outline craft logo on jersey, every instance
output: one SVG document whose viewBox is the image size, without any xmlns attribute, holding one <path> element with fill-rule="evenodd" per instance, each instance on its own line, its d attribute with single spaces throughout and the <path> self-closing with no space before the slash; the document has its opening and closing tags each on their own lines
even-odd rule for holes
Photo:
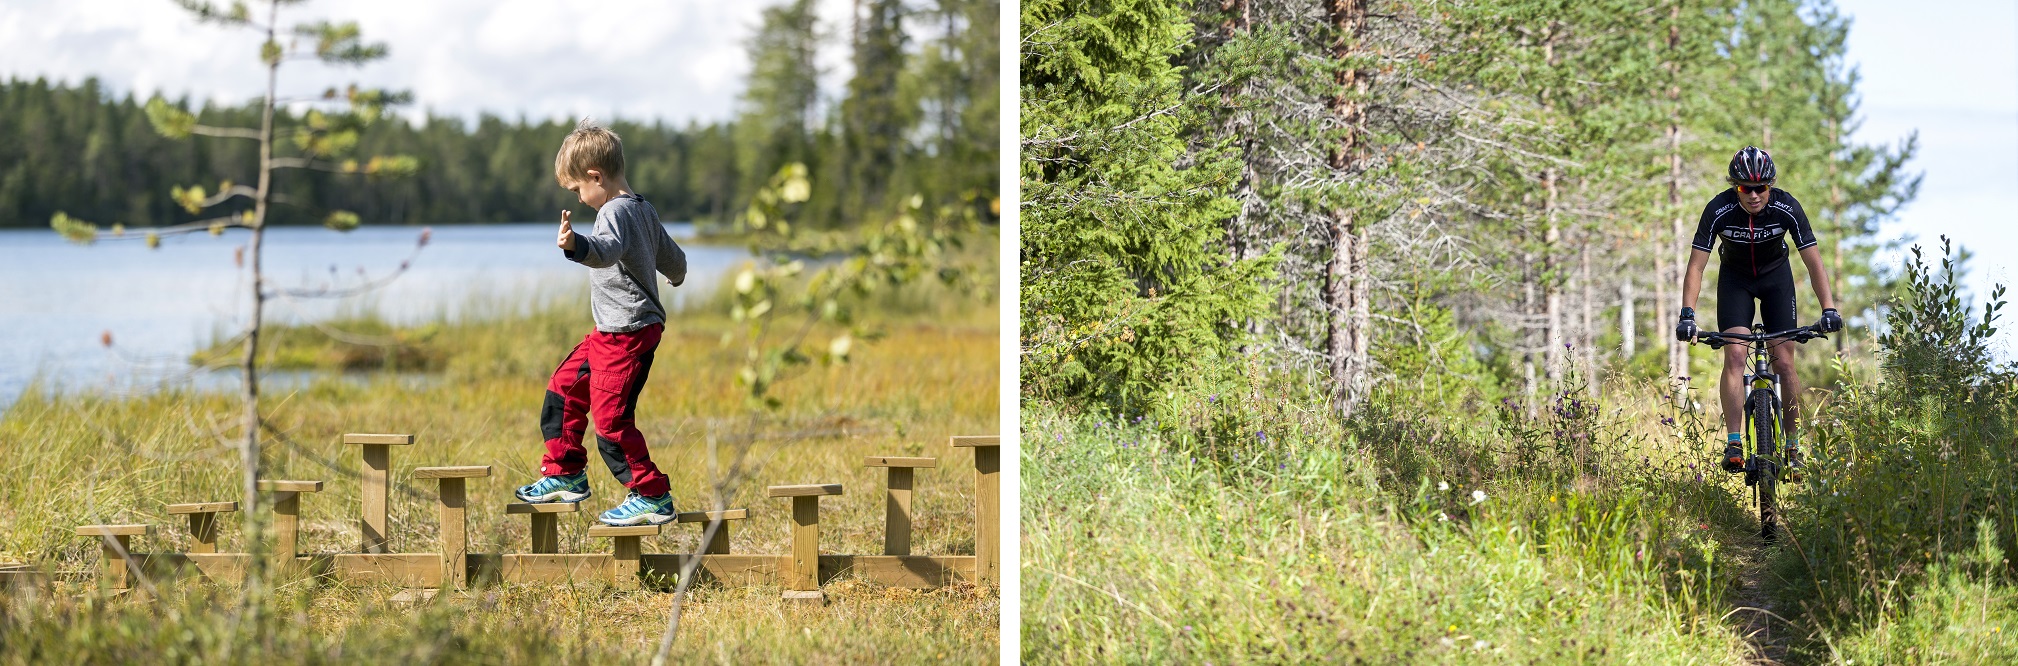
<svg viewBox="0 0 2018 666">
<path fill-rule="evenodd" d="M 1748 228 L 1729 227 L 1722 230 L 1720 235 L 1734 242 L 1754 243 L 1776 239 L 1784 234 L 1784 229 L 1778 223 L 1763 226 Z"/>
</svg>

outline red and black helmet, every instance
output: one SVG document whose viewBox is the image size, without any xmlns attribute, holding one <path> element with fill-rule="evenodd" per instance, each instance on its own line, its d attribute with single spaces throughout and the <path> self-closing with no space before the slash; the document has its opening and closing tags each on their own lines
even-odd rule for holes
<svg viewBox="0 0 2018 666">
<path fill-rule="evenodd" d="M 1734 183 L 1765 183 L 1776 180 L 1776 169 L 1770 154 L 1763 150 L 1753 146 L 1748 146 L 1735 153 L 1729 164 L 1728 179 Z"/>
</svg>

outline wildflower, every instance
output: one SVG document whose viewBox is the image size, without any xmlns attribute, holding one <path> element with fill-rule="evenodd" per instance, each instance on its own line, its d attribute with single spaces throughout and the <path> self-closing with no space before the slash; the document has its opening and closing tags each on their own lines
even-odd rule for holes
<svg viewBox="0 0 2018 666">
<path fill-rule="evenodd" d="M 1256 436 L 1260 439 L 1265 440 L 1266 436 L 1265 432 L 1258 431 Z"/>
<path fill-rule="evenodd" d="M 1475 490 L 1471 493 L 1472 500 L 1470 505 L 1476 505 L 1486 501 L 1487 497 L 1485 493 L 1481 490 Z"/>
<path fill-rule="evenodd" d="M 1216 394 L 1213 394 L 1208 397 L 1208 403 L 1216 403 Z"/>
<path fill-rule="evenodd" d="M 1438 491 L 1449 491 L 1449 486 L 1448 482 L 1444 481 L 1438 481 Z"/>
<path fill-rule="evenodd" d="M 1447 515 L 1439 511 L 1438 518 L 1439 522 L 1447 522 L 1449 519 Z"/>
<path fill-rule="evenodd" d="M 1476 640 L 1473 645 L 1473 650 L 1484 650 L 1490 647 L 1490 645 L 1487 641 L 1481 640 Z"/>
</svg>

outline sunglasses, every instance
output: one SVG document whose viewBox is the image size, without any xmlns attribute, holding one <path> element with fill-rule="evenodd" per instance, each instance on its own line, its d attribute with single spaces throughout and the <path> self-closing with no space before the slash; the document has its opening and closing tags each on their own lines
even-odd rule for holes
<svg viewBox="0 0 2018 666">
<path fill-rule="evenodd" d="M 1769 182 L 1756 184 L 1733 183 L 1734 187 L 1744 194 L 1755 194 L 1768 192 L 1773 185 Z"/>
</svg>

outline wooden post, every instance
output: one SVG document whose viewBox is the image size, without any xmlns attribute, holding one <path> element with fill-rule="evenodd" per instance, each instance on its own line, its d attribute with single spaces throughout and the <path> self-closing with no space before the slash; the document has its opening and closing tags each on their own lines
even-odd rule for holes
<svg viewBox="0 0 2018 666">
<path fill-rule="evenodd" d="M 612 583 L 617 589 L 637 589 L 641 557 L 641 537 L 661 534 L 663 525 L 645 524 L 630 526 L 620 526 L 598 525 L 591 527 L 588 532 L 591 537 L 613 537 Z"/>
<path fill-rule="evenodd" d="M 976 533 L 975 546 L 977 583 L 984 585 L 999 583 L 1000 555 L 999 475 L 1000 469 L 999 450 L 999 436 L 956 436 L 951 439 L 954 447 L 973 447 L 975 454 L 976 478 Z"/>
<path fill-rule="evenodd" d="M 385 553 L 389 542 L 387 501 L 389 485 L 389 453 L 391 445 L 412 445 L 415 436 L 404 434 L 345 434 L 343 440 L 345 444 L 361 445 L 363 464 L 361 471 L 362 515 L 360 522 L 361 538 L 360 551 L 366 553 Z"/>
<path fill-rule="evenodd" d="M 531 552 L 535 554 L 558 554 L 557 513 L 574 513 L 579 511 L 579 503 L 518 503 L 507 505 L 506 510 L 507 514 L 529 514 L 531 521 Z"/>
<path fill-rule="evenodd" d="M 818 500 L 820 496 L 841 495 L 843 490 L 841 484 L 821 484 L 817 485 L 800 485 L 770 486 L 767 493 L 771 497 L 791 497 L 793 501 L 793 543 L 790 567 L 782 575 L 784 591 L 783 600 L 791 602 L 825 604 L 824 594 L 819 591 Z"/>
<path fill-rule="evenodd" d="M 723 511 L 689 512 L 678 514 L 677 521 L 681 523 L 701 523 L 704 535 L 707 529 L 707 524 L 714 521 L 721 521 L 713 538 L 709 541 L 704 550 L 704 554 L 730 554 L 731 520 L 745 519 L 748 514 L 747 509 L 732 509 Z"/>
<path fill-rule="evenodd" d="M 446 589 L 466 587 L 468 565 L 467 552 L 466 505 L 465 479 L 488 477 L 491 471 L 490 466 L 462 466 L 458 467 L 423 467 L 415 469 L 414 479 L 439 479 L 439 536 L 442 572 L 440 587 Z"/>
<path fill-rule="evenodd" d="M 911 555 L 910 547 L 912 523 L 912 499 L 915 468 L 936 468 L 936 459 L 929 457 L 905 457 L 869 456 L 865 466 L 888 468 L 888 494 L 886 500 L 886 529 L 884 555 Z"/>
<path fill-rule="evenodd" d="M 185 514 L 189 516 L 190 530 L 194 541 L 189 552 L 194 553 L 215 553 L 217 537 L 216 514 L 223 512 L 234 512 L 238 510 L 238 501 L 221 502 L 174 504 L 166 506 L 167 513 L 171 515 Z"/>
<path fill-rule="evenodd" d="M 132 524 L 98 525 L 81 526 L 75 529 L 78 535 L 100 538 L 102 551 L 101 572 L 101 585 L 114 589 L 129 589 L 132 583 L 128 558 L 131 553 L 130 538 L 137 535 L 150 535 L 153 530 L 152 525 Z"/>
<path fill-rule="evenodd" d="M 322 488 L 322 481 L 276 480 L 260 480 L 259 490 L 274 492 L 273 519 L 275 547 L 271 555 L 281 569 L 292 565 L 298 553 L 299 494 L 306 492 L 319 492 Z"/>
</svg>

